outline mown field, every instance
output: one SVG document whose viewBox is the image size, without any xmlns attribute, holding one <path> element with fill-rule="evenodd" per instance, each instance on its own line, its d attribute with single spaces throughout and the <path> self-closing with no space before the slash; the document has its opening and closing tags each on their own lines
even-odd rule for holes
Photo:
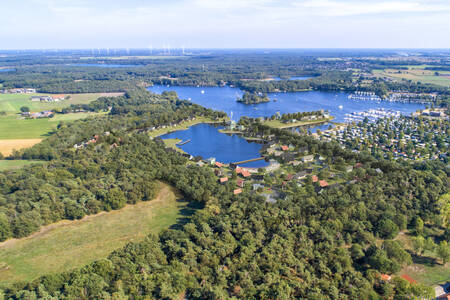
<svg viewBox="0 0 450 300">
<path fill-rule="evenodd" d="M 97 99 L 102 96 L 116 96 L 122 93 L 88 93 L 84 94 L 66 94 L 70 96 L 70 99 L 57 102 L 34 102 L 30 101 L 30 97 L 36 95 L 52 95 L 50 94 L 0 94 L 0 112 L 6 112 L 7 114 L 16 113 L 20 113 L 20 107 L 25 106 L 29 107 L 31 112 L 37 112 L 45 110 L 61 109 L 69 106 L 72 104 L 86 104 L 92 101 Z"/>
<path fill-rule="evenodd" d="M 434 84 L 447 87 L 450 87 L 450 72 L 439 72 L 439 76 L 435 75 L 434 71 L 425 70 L 415 67 L 417 68 L 412 68 L 408 70 L 387 69 L 383 70 L 374 70 L 374 74 L 381 77 L 387 77 L 400 80 L 402 79 L 411 80 L 417 82 L 427 83 Z"/>
<path fill-rule="evenodd" d="M 39 142 L 46 137 L 53 133 L 56 129 L 59 122 L 64 121 L 68 122 L 89 117 L 101 115 L 105 113 L 72 113 L 70 114 L 57 114 L 54 118 L 31 119 L 25 119 L 17 115 L 0 116 L 0 153 L 7 155 L 11 154 L 13 149 L 19 149 L 29 147 Z"/>
<path fill-rule="evenodd" d="M 4 286 L 19 281 L 30 281 L 44 274 L 61 272 L 76 268 L 105 257 L 114 250 L 123 247 L 126 243 L 142 239 L 151 233 L 157 233 L 175 224 L 179 224 L 195 210 L 187 205 L 178 191 L 164 183 L 160 183 L 160 191 L 157 197 L 151 201 L 139 203 L 135 205 L 129 205 L 120 210 L 89 216 L 77 221 L 63 221 L 47 226 L 37 233 L 27 238 L 10 240 L 0 243 L 0 285 Z"/>
</svg>

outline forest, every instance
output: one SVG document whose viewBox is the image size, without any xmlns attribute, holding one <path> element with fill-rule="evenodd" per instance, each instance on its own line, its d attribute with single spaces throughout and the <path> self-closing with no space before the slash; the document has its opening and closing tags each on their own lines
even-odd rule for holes
<svg viewBox="0 0 450 300">
<path fill-rule="evenodd" d="M 431 288 L 418 284 L 412 285 L 398 276 L 389 282 L 381 279 L 380 274 L 393 274 L 411 262 L 411 255 L 393 238 L 408 229 L 417 237 L 432 238 L 438 243 L 449 239 L 450 234 L 439 198 L 447 191 L 449 170 L 442 162 L 394 162 L 343 149 L 336 142 L 324 143 L 305 135 L 298 135 L 254 123 L 253 131 L 275 135 L 280 143 L 306 147 L 310 153 L 322 155 L 337 164 L 360 164 L 354 183 L 319 192 L 310 184 L 294 189 L 288 199 L 270 203 L 246 190 L 240 195 L 233 195 L 234 181 L 221 185 L 210 168 L 187 163 L 188 159 L 173 151 L 167 151 L 162 142 L 150 138 L 144 129 L 155 124 L 167 124 L 187 117 L 205 115 L 215 118 L 225 115 L 178 99 L 175 93 L 165 93 L 159 96 L 139 89 L 129 91 L 122 97 L 98 99 L 85 107 L 94 110 L 109 110 L 108 116 L 60 125 L 57 133 L 32 148 L 14 153 L 13 158 L 36 158 L 48 160 L 48 164 L 0 173 L 0 236 L 2 240 L 29 235 L 43 225 L 62 219 L 74 219 L 100 211 L 117 209 L 128 203 L 150 200 L 156 192 L 155 179 L 168 182 L 183 192 L 189 200 L 201 202 L 204 208 L 196 212 L 191 221 L 179 229 L 169 229 L 156 236 L 151 234 L 143 241 L 133 242 L 100 260 L 79 269 L 59 274 L 49 274 L 31 282 L 20 283 L 3 288 L 5 299 L 177 299 L 184 297 L 191 299 L 265 298 L 280 299 L 406 299 L 432 296 Z M 91 139 L 96 140 L 82 149 L 75 149 L 73 145 Z M 430 228 L 446 228 L 441 236 L 433 236 Z M 442 262 L 450 258 L 443 251 Z M 377 175 L 376 169 L 383 170 L 383 176 Z"/>
</svg>

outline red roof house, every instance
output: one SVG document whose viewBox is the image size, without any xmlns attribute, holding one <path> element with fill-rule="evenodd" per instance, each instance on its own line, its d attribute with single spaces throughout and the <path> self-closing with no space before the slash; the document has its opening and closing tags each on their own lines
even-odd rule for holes
<svg viewBox="0 0 450 300">
<path fill-rule="evenodd" d="M 219 162 L 215 162 L 215 166 L 220 168 L 223 167 L 223 164 Z"/>
<path fill-rule="evenodd" d="M 289 150 L 289 147 L 285 145 L 282 145 L 281 148 L 284 152 L 285 151 Z"/>
<path fill-rule="evenodd" d="M 250 172 L 249 172 L 246 170 L 242 170 L 241 175 L 246 178 L 251 176 Z"/>
<path fill-rule="evenodd" d="M 236 195 L 242 193 L 242 189 L 241 188 L 237 188 L 239 189 L 235 189 L 233 192 L 235 196 Z"/>
<path fill-rule="evenodd" d="M 320 180 L 319 183 L 320 187 L 327 187 L 328 186 L 328 182 L 324 180 Z"/>
<path fill-rule="evenodd" d="M 314 182 L 318 182 L 318 177 L 316 175 L 312 175 L 312 181 Z"/>
<path fill-rule="evenodd" d="M 237 179 L 236 182 L 237 186 L 242 187 L 244 186 L 244 180 L 240 179 Z"/>
<path fill-rule="evenodd" d="M 220 183 L 223 183 L 228 181 L 228 177 L 223 177 L 219 179 Z"/>
</svg>

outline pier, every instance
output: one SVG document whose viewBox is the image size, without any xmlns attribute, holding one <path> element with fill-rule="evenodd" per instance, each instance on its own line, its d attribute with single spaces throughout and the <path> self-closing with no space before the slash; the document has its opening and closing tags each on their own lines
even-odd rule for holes
<svg viewBox="0 0 450 300">
<path fill-rule="evenodd" d="M 183 141 L 178 142 L 176 145 L 177 146 L 181 146 L 186 144 L 190 142 L 192 140 L 189 139 L 183 142 Z"/>
<path fill-rule="evenodd" d="M 232 163 L 230 164 L 237 165 L 242 164 L 250 162 L 259 161 L 259 160 L 263 160 L 266 158 L 262 157 L 260 157 L 258 158 L 250 159 L 242 161 Z"/>
</svg>

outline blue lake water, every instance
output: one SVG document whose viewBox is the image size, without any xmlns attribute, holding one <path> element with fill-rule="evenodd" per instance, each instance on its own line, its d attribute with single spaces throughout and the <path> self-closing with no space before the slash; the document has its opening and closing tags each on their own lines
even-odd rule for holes
<svg viewBox="0 0 450 300">
<path fill-rule="evenodd" d="M 185 99 L 208 108 L 225 112 L 237 122 L 242 116 L 257 117 L 273 116 L 277 111 L 281 113 L 289 113 L 307 111 L 328 110 L 336 122 L 344 122 L 345 114 L 350 113 L 383 108 L 387 110 L 399 111 L 403 114 L 408 114 L 424 108 L 423 104 L 406 103 L 382 101 L 368 101 L 348 99 L 348 93 L 340 92 L 328 92 L 314 91 L 290 93 L 268 93 L 271 102 L 252 105 L 248 105 L 237 102 L 236 98 L 241 97 L 243 93 L 240 89 L 227 86 L 223 87 L 202 87 L 168 86 L 155 85 L 147 89 L 159 94 L 165 91 L 175 91 L 181 99 Z M 259 157 L 260 144 L 250 143 L 238 136 L 228 136 L 219 132 L 215 127 L 203 124 L 194 126 L 184 131 L 179 131 L 162 136 L 162 138 L 178 138 L 184 140 L 190 139 L 192 141 L 180 147 L 192 156 L 200 155 L 204 158 L 215 157 L 218 161 L 229 163 Z M 249 167 L 261 167 L 268 164 L 264 160 L 243 165 Z M 311 131 L 327 129 L 330 124 L 324 124 L 314 127 Z"/>
<path fill-rule="evenodd" d="M 13 68 L 7 68 L 5 69 L 0 69 L 0 72 L 8 72 L 15 71 L 15 69 Z"/>
<path fill-rule="evenodd" d="M 344 122 L 345 114 L 349 113 L 382 108 L 389 110 L 399 111 L 403 114 L 409 115 L 419 109 L 423 109 L 426 105 L 420 104 L 380 101 L 369 101 L 348 99 L 348 93 L 340 92 L 331 92 L 313 91 L 289 93 L 268 93 L 271 102 L 249 105 L 243 104 L 236 101 L 236 97 L 241 97 L 243 93 L 240 89 L 227 86 L 223 87 L 204 87 L 166 86 L 157 85 L 147 88 L 151 91 L 159 94 L 165 91 L 175 91 L 181 99 L 186 99 L 203 106 L 212 109 L 226 112 L 230 117 L 233 112 L 232 119 L 238 121 L 242 116 L 257 117 L 262 117 L 274 115 L 278 110 L 281 114 L 308 111 L 327 110 L 336 118 L 332 121 L 339 122 Z"/>
<path fill-rule="evenodd" d="M 144 65 L 133 65 L 127 64 L 129 65 L 121 64 L 105 64 L 87 63 L 74 63 L 72 64 L 67 64 L 67 66 L 72 66 L 87 67 L 91 67 L 110 68 L 118 68 L 135 67 L 141 67 Z"/>
<path fill-rule="evenodd" d="M 160 137 L 164 139 L 171 138 L 177 138 L 185 141 L 190 139 L 192 141 L 178 147 L 186 152 L 194 156 L 201 156 L 205 159 L 212 157 L 215 157 L 217 161 L 226 163 L 236 162 L 256 158 L 261 156 L 259 152 L 261 149 L 262 145 L 254 142 L 249 142 L 242 138 L 236 135 L 229 135 L 221 133 L 218 130 L 222 128 L 207 124 L 199 124 L 190 127 L 186 130 L 182 130 L 166 134 Z M 243 164 L 240 166 L 249 167 L 255 167 L 255 168 L 267 166 L 269 163 L 262 160 Z"/>
</svg>

